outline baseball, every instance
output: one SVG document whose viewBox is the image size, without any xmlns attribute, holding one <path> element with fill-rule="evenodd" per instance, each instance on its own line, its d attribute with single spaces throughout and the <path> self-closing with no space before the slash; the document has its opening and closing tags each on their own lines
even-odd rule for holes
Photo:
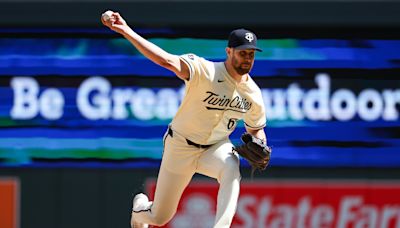
<svg viewBox="0 0 400 228">
<path fill-rule="evenodd" d="M 105 22 L 106 21 L 110 20 L 112 16 L 113 12 L 109 10 L 105 12 L 102 14 L 102 17 Z"/>
</svg>

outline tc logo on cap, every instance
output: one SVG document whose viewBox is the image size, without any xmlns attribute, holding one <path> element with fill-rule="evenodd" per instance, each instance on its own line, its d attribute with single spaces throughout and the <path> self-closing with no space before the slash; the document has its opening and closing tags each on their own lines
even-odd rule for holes
<svg viewBox="0 0 400 228">
<path fill-rule="evenodd" d="M 245 33 L 245 39 L 249 41 L 251 43 L 254 39 L 254 37 L 252 33 Z"/>
</svg>

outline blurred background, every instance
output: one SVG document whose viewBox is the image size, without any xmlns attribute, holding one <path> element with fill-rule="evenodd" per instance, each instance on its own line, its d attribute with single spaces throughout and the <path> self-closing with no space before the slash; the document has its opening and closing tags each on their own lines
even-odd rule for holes
<svg viewBox="0 0 400 228">
<path fill-rule="evenodd" d="M 247 161 L 241 161 L 242 187 L 236 215 L 231 227 L 383 227 L 400 227 L 400 124 L 399 119 L 400 97 L 400 1 L 391 0 L 254 0 L 248 1 L 226 0 L 123 0 L 0 0 L 1 15 L 0 26 L 0 228 L 104 228 L 129 227 L 132 195 L 144 191 L 152 197 L 162 151 L 162 137 L 182 98 L 184 84 L 170 73 L 147 60 L 124 39 L 101 25 L 100 14 L 109 9 L 119 12 L 137 32 L 173 54 L 193 53 L 211 60 L 224 61 L 226 40 L 231 30 L 245 27 L 255 32 L 264 51 L 257 54 L 252 76 L 262 89 L 268 122 L 266 130 L 270 144 L 274 150 L 269 168 L 264 173 L 256 172 L 252 179 Z M 218 186 L 216 181 L 196 175 L 184 194 L 175 217 L 166 227 L 212 227 Z M 236 145 L 244 129 L 243 123 L 239 123 L 231 138 Z"/>
</svg>

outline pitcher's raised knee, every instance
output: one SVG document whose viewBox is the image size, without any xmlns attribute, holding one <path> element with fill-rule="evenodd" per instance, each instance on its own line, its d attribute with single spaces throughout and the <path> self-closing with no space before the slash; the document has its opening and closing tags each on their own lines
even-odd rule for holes
<svg viewBox="0 0 400 228">
<path fill-rule="evenodd" d="M 239 163 L 236 159 L 236 157 L 232 158 L 229 158 L 226 160 L 224 165 L 221 170 L 219 180 L 222 178 L 236 179 L 240 179 L 241 177 L 239 165 Z"/>
</svg>

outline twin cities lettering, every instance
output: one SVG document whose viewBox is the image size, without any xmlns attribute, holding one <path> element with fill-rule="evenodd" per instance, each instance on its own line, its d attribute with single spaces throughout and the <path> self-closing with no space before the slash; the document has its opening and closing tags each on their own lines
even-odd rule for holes
<svg viewBox="0 0 400 228">
<path fill-rule="evenodd" d="M 239 96 L 234 96 L 233 98 L 229 98 L 224 95 L 220 95 L 212 92 L 210 91 L 206 91 L 207 97 L 202 101 L 207 104 L 212 105 L 211 107 L 206 105 L 206 108 L 210 110 L 230 110 L 243 113 L 247 112 L 251 107 L 252 103 L 246 100 L 246 99 Z"/>
</svg>

